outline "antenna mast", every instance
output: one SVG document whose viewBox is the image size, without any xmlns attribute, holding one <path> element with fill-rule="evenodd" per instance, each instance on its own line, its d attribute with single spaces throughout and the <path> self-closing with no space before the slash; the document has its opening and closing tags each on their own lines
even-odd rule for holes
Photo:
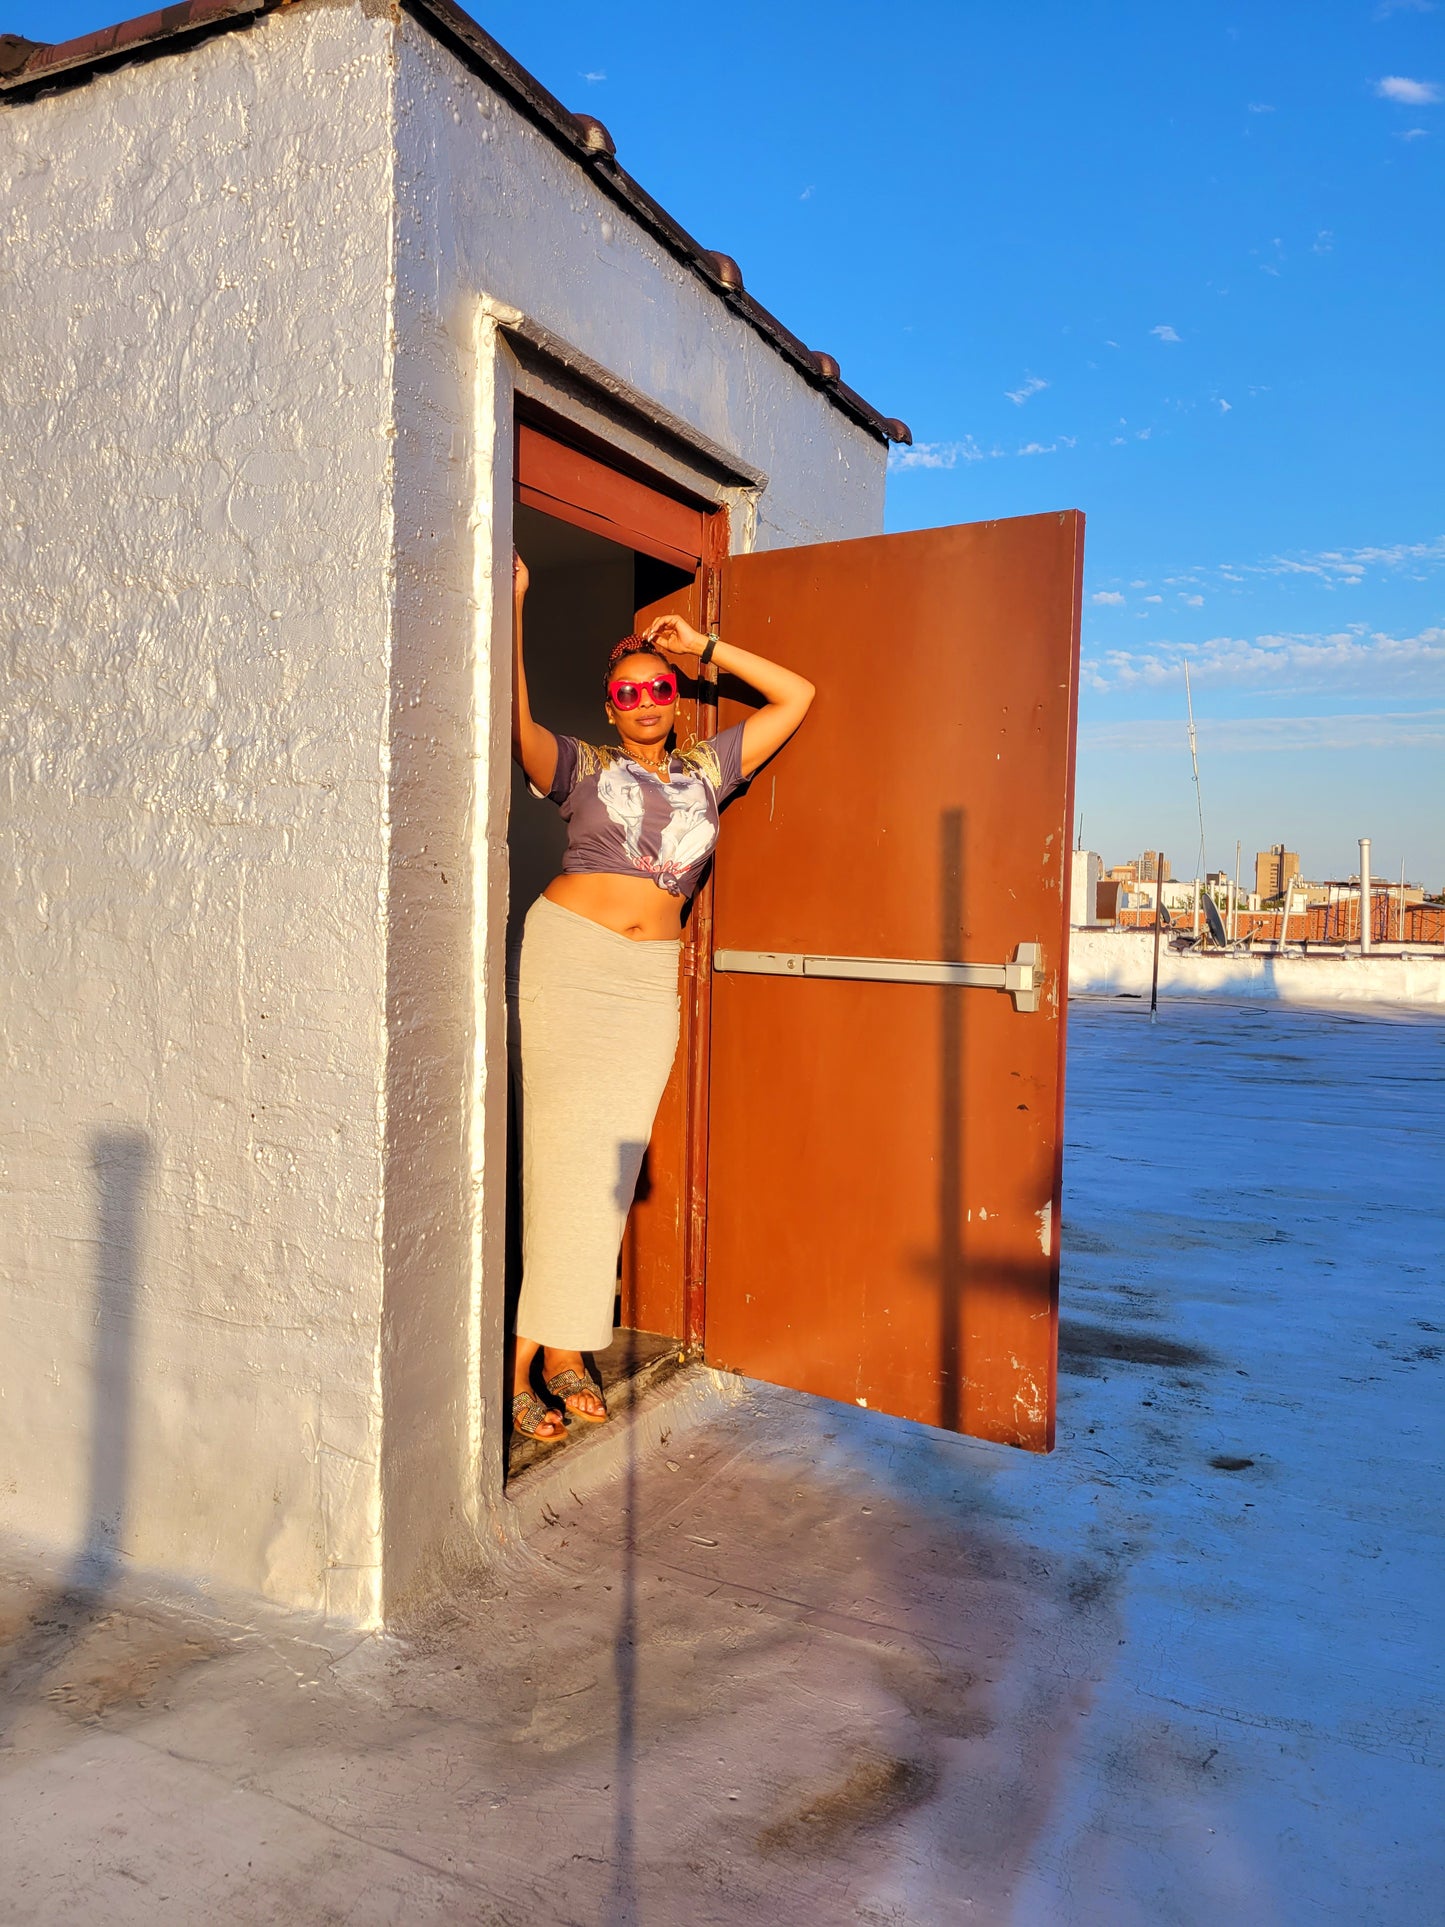
<svg viewBox="0 0 1445 1927">
<path fill-rule="evenodd" d="M 1188 734 L 1199 821 L 1199 867 L 1198 874 L 1202 882 L 1205 870 L 1205 836 L 1202 806 L 1202 795 L 1197 754 L 1197 735 L 1192 706 L 1192 696 L 1188 659 L 1184 658 L 1184 673 L 1188 714 Z"/>
</svg>

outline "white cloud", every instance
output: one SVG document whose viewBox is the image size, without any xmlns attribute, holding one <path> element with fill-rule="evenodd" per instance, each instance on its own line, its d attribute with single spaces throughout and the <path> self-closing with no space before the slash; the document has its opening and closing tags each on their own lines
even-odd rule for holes
<svg viewBox="0 0 1445 1927">
<path fill-rule="evenodd" d="M 1355 690 L 1371 695 L 1387 689 L 1427 694 L 1445 693 L 1445 627 L 1426 628 L 1414 636 L 1397 637 L 1356 624 L 1329 634 L 1270 634 L 1249 638 L 1219 636 L 1200 643 L 1160 641 L 1138 650 L 1109 650 L 1087 660 L 1090 685 L 1099 690 L 1169 686 L 1182 681 L 1184 655 L 1188 655 L 1195 686 Z"/>
<path fill-rule="evenodd" d="M 917 444 L 910 447 L 896 447 L 890 451 L 888 462 L 890 470 L 929 469 L 951 470 L 962 464 L 978 462 L 1002 454 L 999 450 L 984 451 L 971 436 L 956 441 Z"/>
<path fill-rule="evenodd" d="M 1204 606 L 1204 596 L 1197 594 L 1183 594 L 1182 599 L 1187 606 L 1198 608 Z"/>
<path fill-rule="evenodd" d="M 1030 374 L 1017 390 L 1005 391 L 1006 397 L 1016 405 L 1020 406 L 1027 402 L 1032 396 L 1046 389 L 1049 385 L 1047 381 Z"/>
<path fill-rule="evenodd" d="M 917 444 L 911 447 L 896 447 L 890 451 L 888 462 L 889 472 L 923 469 L 932 470 L 952 470 L 962 465 L 1007 458 L 1007 451 L 999 446 L 982 447 L 972 435 L 958 440 Z M 1018 456 L 1044 455 L 1076 447 L 1076 437 L 1061 436 L 1049 444 L 1030 442 L 1013 451 Z"/>
<path fill-rule="evenodd" d="M 1240 587 L 1255 577 L 1308 578 L 1330 589 L 1358 586 L 1380 575 L 1394 573 L 1421 582 L 1445 567 L 1445 534 L 1425 541 L 1374 545 L 1345 549 L 1269 556 L 1251 563 L 1230 562 L 1214 566 L 1197 566 L 1163 578 L 1168 587 L 1205 591 L 1223 582 Z"/>
<path fill-rule="evenodd" d="M 1419 139 L 1428 138 L 1428 130 L 1420 127 L 1413 127 L 1399 133 L 1396 137 L 1404 141 L 1412 142 Z"/>
<path fill-rule="evenodd" d="M 1197 724 L 1201 750 L 1215 755 L 1231 753 L 1257 754 L 1298 750 L 1346 752 L 1363 749 L 1445 747 L 1445 709 L 1416 712 L 1204 719 Z M 1125 754 L 1160 752 L 1182 754 L 1186 739 L 1184 722 L 1172 719 L 1084 723 L 1080 726 L 1080 751 Z"/>
<path fill-rule="evenodd" d="M 607 81 L 607 74 L 603 71 L 589 71 L 580 75 L 589 86 Z"/>
<path fill-rule="evenodd" d="M 1163 600 L 1162 596 L 1158 594 L 1151 594 L 1143 598 L 1145 602 L 1151 604 L 1161 604 Z"/>
<path fill-rule="evenodd" d="M 1150 334 L 1158 338 L 1161 342 L 1170 343 L 1177 343 L 1181 342 L 1181 337 L 1171 325 L 1165 324 L 1159 324 L 1150 329 Z"/>
<path fill-rule="evenodd" d="M 813 197 L 815 190 L 815 186 L 811 184 L 803 189 L 799 196 L 799 200 L 807 200 Z"/>
<path fill-rule="evenodd" d="M 1099 591 L 1091 594 L 1090 601 L 1095 605 L 1118 606 L 1124 606 L 1126 599 L 1122 593 L 1114 591 Z"/>
<path fill-rule="evenodd" d="M 1248 111 L 1253 114 L 1268 114 L 1276 111 L 1272 104 L 1260 102 L 1249 102 Z"/>
<path fill-rule="evenodd" d="M 1252 573 L 1281 576 L 1300 575 L 1312 576 L 1337 586 L 1363 578 L 1369 571 L 1411 569 L 1419 573 L 1445 564 L 1445 534 L 1428 542 L 1365 547 L 1292 556 L 1273 556 L 1256 565 L 1236 565 Z"/>
<path fill-rule="evenodd" d="M 1232 412 L 1232 404 L 1223 398 L 1216 398 L 1217 405 L 1222 413 Z"/>
<path fill-rule="evenodd" d="M 1334 243 L 1334 234 L 1332 230 L 1323 229 L 1318 232 L 1311 251 L 1322 254 L 1333 251 Z"/>
<path fill-rule="evenodd" d="M 1387 76 L 1380 79 L 1375 90 L 1378 96 L 1398 103 L 1414 105 L 1426 105 L 1438 102 L 1442 97 L 1442 90 L 1437 84 L 1401 76 Z"/>
</svg>

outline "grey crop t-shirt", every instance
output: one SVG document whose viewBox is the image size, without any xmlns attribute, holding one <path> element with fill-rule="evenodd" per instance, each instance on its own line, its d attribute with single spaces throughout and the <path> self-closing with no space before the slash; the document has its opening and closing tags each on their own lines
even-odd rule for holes
<svg viewBox="0 0 1445 1927">
<path fill-rule="evenodd" d="M 738 723 L 685 751 L 672 753 L 665 775 L 646 768 L 617 747 L 596 746 L 559 734 L 557 766 L 547 799 L 558 805 L 568 827 L 568 844 L 562 867 L 564 874 L 637 874 L 678 897 L 689 897 L 697 887 L 717 840 L 721 808 L 745 783 L 741 768 L 743 723 Z"/>
</svg>

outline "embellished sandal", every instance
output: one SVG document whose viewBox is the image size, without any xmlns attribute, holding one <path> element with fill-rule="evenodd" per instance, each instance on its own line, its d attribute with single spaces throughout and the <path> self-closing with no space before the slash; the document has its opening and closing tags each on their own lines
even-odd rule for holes
<svg viewBox="0 0 1445 1927">
<path fill-rule="evenodd" d="M 548 1393 L 562 1403 L 571 1417 L 590 1424 L 600 1424 L 608 1421 L 605 1399 L 599 1384 L 588 1376 L 569 1367 L 544 1381 Z M 575 1408 L 570 1403 L 570 1399 L 591 1394 L 603 1407 L 601 1415 Z"/>
<path fill-rule="evenodd" d="M 512 1401 L 512 1421 L 515 1434 L 545 1447 L 565 1443 L 567 1435 L 565 1428 L 554 1433 L 542 1433 L 538 1428 L 559 1416 L 529 1388 L 516 1394 Z"/>
</svg>

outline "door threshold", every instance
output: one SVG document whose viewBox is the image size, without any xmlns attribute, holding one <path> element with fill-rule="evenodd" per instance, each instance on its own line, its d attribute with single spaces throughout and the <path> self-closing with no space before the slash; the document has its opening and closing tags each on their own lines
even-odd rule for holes
<svg viewBox="0 0 1445 1927">
<path fill-rule="evenodd" d="M 554 1461 L 560 1454 L 574 1464 L 579 1453 L 598 1446 L 617 1421 L 633 1410 L 644 1395 L 680 1370 L 685 1360 L 684 1346 L 674 1337 L 626 1328 L 617 1328 L 611 1346 L 586 1360 L 600 1381 L 610 1416 L 606 1424 L 592 1424 L 570 1417 L 565 1445 L 546 1445 L 510 1434 L 506 1478 L 507 1490 L 542 1461 Z"/>
<path fill-rule="evenodd" d="M 749 1395 L 749 1382 L 692 1360 L 677 1366 L 675 1349 L 642 1384 L 637 1376 L 619 1390 L 624 1403 L 606 1424 L 573 1428 L 566 1442 L 542 1453 L 520 1477 L 510 1480 L 504 1498 L 510 1528 L 536 1552 L 545 1555 L 549 1534 L 568 1505 L 582 1505 L 620 1480 L 626 1481 L 645 1457 L 679 1462 L 668 1469 L 678 1470 L 691 1435 L 720 1417 Z"/>
</svg>

